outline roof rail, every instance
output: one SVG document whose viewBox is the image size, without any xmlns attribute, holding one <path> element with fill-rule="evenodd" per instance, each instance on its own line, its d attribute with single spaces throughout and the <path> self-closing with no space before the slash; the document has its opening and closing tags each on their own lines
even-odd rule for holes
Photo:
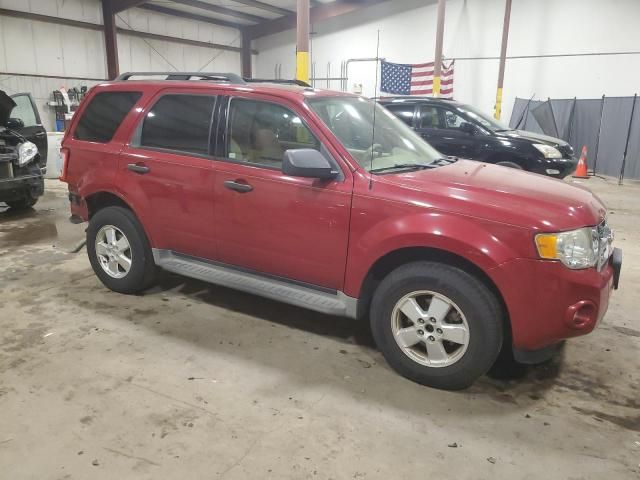
<svg viewBox="0 0 640 480">
<path fill-rule="evenodd" d="M 239 75 L 232 73 L 191 72 L 182 72 L 175 71 L 171 72 L 127 72 L 116 77 L 115 81 L 125 81 L 134 76 L 165 76 L 164 80 L 189 80 L 193 79 L 226 82 L 236 84 L 244 84 L 245 82 Z"/>
<path fill-rule="evenodd" d="M 248 83 L 267 83 L 284 84 L 297 85 L 303 87 L 312 87 L 309 83 L 296 79 L 275 79 L 253 78 L 246 78 L 246 77 L 242 79 Z"/>
</svg>

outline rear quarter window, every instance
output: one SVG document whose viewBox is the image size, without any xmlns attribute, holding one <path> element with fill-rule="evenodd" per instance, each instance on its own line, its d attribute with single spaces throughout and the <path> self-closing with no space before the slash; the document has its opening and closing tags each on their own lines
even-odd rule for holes
<svg viewBox="0 0 640 480">
<path fill-rule="evenodd" d="M 96 94 L 90 101 L 89 105 L 85 109 L 75 129 L 74 138 L 81 140 L 103 143 L 109 142 L 112 138 L 122 121 L 141 96 L 142 92 L 127 92 L 120 91 L 116 92 L 104 92 Z"/>
</svg>

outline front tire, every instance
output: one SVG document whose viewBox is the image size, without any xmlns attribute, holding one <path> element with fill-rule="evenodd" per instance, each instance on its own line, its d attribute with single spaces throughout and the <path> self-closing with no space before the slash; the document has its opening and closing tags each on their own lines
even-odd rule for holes
<svg viewBox="0 0 640 480">
<path fill-rule="evenodd" d="M 19 211 L 21 210 L 25 210 L 34 206 L 38 202 L 38 197 L 34 197 L 29 193 L 23 198 L 19 200 L 11 201 L 6 202 L 9 207 L 13 210 Z"/>
<path fill-rule="evenodd" d="M 120 293 L 133 294 L 142 291 L 151 286 L 155 278 L 156 268 L 148 240 L 142 227 L 135 216 L 130 210 L 120 207 L 112 206 L 99 210 L 90 220 L 86 235 L 87 241 L 87 251 L 91 265 L 96 275 L 107 288 Z"/>
<path fill-rule="evenodd" d="M 370 320 L 374 338 L 379 349 L 392 368 L 402 375 L 420 384 L 448 390 L 460 390 L 468 387 L 479 377 L 486 373 L 496 360 L 503 342 L 503 312 L 495 296 L 480 280 L 459 268 L 435 262 L 420 261 L 406 264 L 391 272 L 379 285 L 372 300 Z"/>
</svg>

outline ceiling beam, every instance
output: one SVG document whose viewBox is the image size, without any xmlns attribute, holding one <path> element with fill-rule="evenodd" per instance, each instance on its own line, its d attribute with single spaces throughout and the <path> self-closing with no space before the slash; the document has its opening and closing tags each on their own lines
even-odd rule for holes
<svg viewBox="0 0 640 480">
<path fill-rule="evenodd" d="M 17 11 L 0 8 L 0 16 L 5 16 L 54 24 L 91 30 L 98 31 L 103 31 L 104 26 L 100 24 L 68 19 L 22 11 Z M 227 45 L 187 39 L 180 37 L 173 37 L 145 32 L 136 31 L 118 27 L 116 27 L 117 34 L 127 35 L 155 40 L 160 40 L 196 46 L 237 52 L 241 52 L 242 47 L 236 47 Z M 254 49 L 251 53 L 258 53 Z M 58 78 L 68 78 L 63 76 Z"/>
<path fill-rule="evenodd" d="M 112 5 L 112 9 L 114 14 L 143 4 L 149 0 L 113 0 Z"/>
<path fill-rule="evenodd" d="M 164 14 L 197 21 L 205 22 L 216 25 L 239 29 L 243 28 L 244 25 L 238 23 L 196 14 L 162 6 L 153 4 L 144 4 L 138 6 L 138 8 Z"/>
<path fill-rule="evenodd" d="M 200 47 L 211 48 L 221 50 L 237 52 L 242 53 L 242 47 L 238 47 L 222 44 L 213 43 L 187 39 L 167 36 L 163 35 L 131 30 L 117 27 L 117 33 L 142 38 L 172 42 Z"/>
<path fill-rule="evenodd" d="M 290 10 L 256 0 L 233 0 L 234 2 L 242 4 L 248 6 L 267 11 L 280 15 L 287 15 L 293 12 Z"/>
<path fill-rule="evenodd" d="M 380 3 L 388 0 L 337 0 L 331 3 L 321 4 L 310 9 L 310 21 L 312 24 L 357 11 L 364 8 Z M 285 16 L 257 24 L 245 27 L 248 36 L 253 39 L 296 28 L 296 14 L 294 12 Z"/>
<path fill-rule="evenodd" d="M 207 11 L 237 18 L 255 23 L 259 23 L 264 21 L 265 17 L 249 14 L 225 7 L 210 4 L 200 0 L 171 0 L 173 3 L 201 9 Z"/>
</svg>

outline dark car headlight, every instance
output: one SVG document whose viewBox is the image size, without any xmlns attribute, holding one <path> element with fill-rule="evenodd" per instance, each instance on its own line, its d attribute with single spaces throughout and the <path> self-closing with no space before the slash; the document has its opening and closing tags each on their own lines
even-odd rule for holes
<svg viewBox="0 0 640 480">
<path fill-rule="evenodd" d="M 553 159 L 558 159 L 563 157 L 562 153 L 559 150 L 552 146 L 543 144 L 533 144 L 533 148 L 534 147 L 543 154 L 544 158 Z"/>
</svg>

